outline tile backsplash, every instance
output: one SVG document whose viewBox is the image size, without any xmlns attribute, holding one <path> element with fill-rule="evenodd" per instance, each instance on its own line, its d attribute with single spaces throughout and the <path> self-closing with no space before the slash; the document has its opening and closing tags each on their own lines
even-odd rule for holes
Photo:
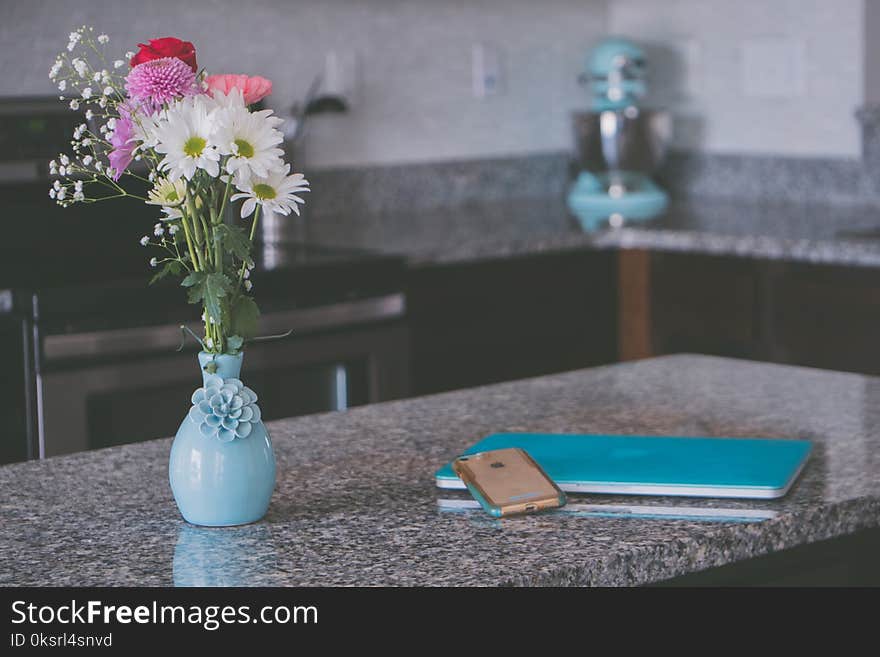
<svg viewBox="0 0 880 657">
<path fill-rule="evenodd" d="M 852 158 L 861 154 L 860 128 L 853 112 L 865 101 L 866 37 L 866 0 L 636 0 L 610 0 L 609 5 L 609 30 L 633 37 L 645 45 L 648 54 L 654 101 L 673 110 L 677 120 L 675 140 L 677 148 L 713 153 Z"/>
<path fill-rule="evenodd" d="M 586 53 L 605 33 L 622 33 L 644 44 L 650 58 L 653 101 L 672 109 L 677 118 L 676 150 L 661 172 L 662 182 L 677 194 L 811 199 L 835 202 L 880 198 L 880 163 L 877 112 L 868 112 L 863 134 L 854 109 L 880 98 L 880 77 L 866 33 L 880 24 L 880 10 L 870 11 L 879 0 L 631 0 L 363 0 L 356 2 L 317 0 L 253 0 L 244 4 L 213 0 L 156 0 L 146 3 L 129 0 L 6 0 L 0 30 L 0 96 L 54 93 L 46 72 L 72 27 L 89 23 L 111 35 L 111 45 L 123 53 L 150 36 L 176 35 L 196 42 L 201 63 L 218 72 L 262 73 L 276 83 L 269 104 L 283 115 L 302 95 L 331 52 L 349 67 L 354 89 L 350 113 L 314 116 L 303 148 L 295 157 L 296 168 L 308 172 L 323 206 L 380 211 L 397 208 L 427 209 L 476 199 L 558 197 L 565 191 L 571 142 L 568 113 L 587 105 L 586 90 L 576 82 Z M 481 44 L 499 57 L 500 93 L 477 98 L 472 79 L 474 48 Z M 770 55 L 782 60 L 751 78 L 744 78 L 743 65 Z"/>
</svg>

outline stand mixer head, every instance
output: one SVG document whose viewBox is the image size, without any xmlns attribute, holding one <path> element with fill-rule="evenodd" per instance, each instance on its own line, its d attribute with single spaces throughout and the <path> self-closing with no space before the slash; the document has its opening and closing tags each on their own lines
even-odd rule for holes
<svg viewBox="0 0 880 657">
<path fill-rule="evenodd" d="M 622 225 L 625 221 L 650 219 L 660 214 L 668 207 L 668 195 L 649 178 L 663 158 L 671 133 L 671 118 L 666 112 L 641 108 L 639 104 L 646 92 L 644 54 L 636 44 L 622 38 L 610 38 L 600 43 L 587 59 L 587 73 L 584 77 L 589 81 L 592 93 L 591 110 L 584 112 L 575 112 L 572 117 L 578 165 L 581 170 L 568 195 L 568 206 L 586 230 L 593 230 L 607 221 L 613 226 Z"/>
</svg>

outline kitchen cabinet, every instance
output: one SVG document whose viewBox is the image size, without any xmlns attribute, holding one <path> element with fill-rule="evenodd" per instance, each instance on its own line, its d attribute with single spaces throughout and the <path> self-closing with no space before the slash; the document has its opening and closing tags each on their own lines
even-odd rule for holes
<svg viewBox="0 0 880 657">
<path fill-rule="evenodd" d="M 0 440 L 0 464 L 24 460 L 29 457 L 28 426 L 30 415 L 25 391 L 28 384 L 25 358 L 29 355 L 27 337 L 28 326 L 20 319 L 9 315 L 0 314 L 0 365 L 2 372 L 0 379 L 0 396 L 3 400 L 4 424 Z"/>
<path fill-rule="evenodd" d="M 424 394 L 604 364 L 616 360 L 616 255 L 612 252 L 591 251 L 520 257 L 462 264 L 426 266 L 412 269 L 407 294 L 411 336 L 412 385 L 415 394 Z"/>
<path fill-rule="evenodd" d="M 880 586 L 880 569 L 876 557 L 880 544 L 880 529 L 862 529 L 854 534 L 832 538 L 764 555 L 750 559 L 676 577 L 651 585 L 656 587 L 688 586 Z"/>
<path fill-rule="evenodd" d="M 765 331 L 771 357 L 775 362 L 796 364 L 821 368 L 880 375 L 880 269 L 874 268 L 781 264 L 765 266 Z"/>
<path fill-rule="evenodd" d="M 677 253 L 626 251 L 620 253 L 619 278 L 621 312 L 619 341 L 621 358 L 626 360 L 664 354 L 691 352 L 880 375 L 880 351 L 877 347 L 880 330 L 880 269 L 873 268 L 781 262 L 757 259 Z M 638 311 L 625 313 L 627 307 Z"/>
<path fill-rule="evenodd" d="M 742 357 L 755 357 L 757 330 L 755 319 L 757 296 L 756 272 L 750 262 L 726 258 L 714 258 L 705 256 L 677 257 L 672 254 L 659 254 L 652 259 L 653 298 L 653 329 L 655 347 L 665 353 L 681 351 L 685 349 L 696 350 L 702 353 Z"/>
</svg>

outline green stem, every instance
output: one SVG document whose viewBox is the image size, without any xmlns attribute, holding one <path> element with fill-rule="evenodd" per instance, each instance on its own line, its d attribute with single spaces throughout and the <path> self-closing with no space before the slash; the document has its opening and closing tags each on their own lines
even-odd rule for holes
<svg viewBox="0 0 880 657">
<path fill-rule="evenodd" d="M 254 217 L 249 237 L 250 244 L 252 250 L 257 225 L 258 223 L 260 211 L 262 206 L 258 204 L 255 210 Z M 247 262 L 243 262 L 239 275 L 237 287 L 240 288 L 242 284 L 243 279 L 247 264 Z"/>
<path fill-rule="evenodd" d="M 182 212 L 181 223 L 183 227 L 185 237 L 191 260 L 192 259 L 194 271 L 200 271 L 200 264 L 194 249 L 193 238 L 190 231 L 187 218 L 185 212 Z"/>
<path fill-rule="evenodd" d="M 203 244 L 203 239 L 200 228 L 200 223 L 194 201 L 189 191 L 187 191 L 185 204 L 186 203 L 187 210 L 192 220 L 193 226 L 194 236 L 198 245 Z"/>
<path fill-rule="evenodd" d="M 218 222 L 224 221 L 224 215 L 228 199 L 230 195 L 230 192 L 232 177 L 231 173 L 227 179 L 226 185 L 222 202 L 219 214 Z"/>
<path fill-rule="evenodd" d="M 213 236 L 208 224 L 203 215 L 199 215 L 200 226 L 204 237 L 205 259 L 209 263 L 213 261 L 213 256 L 212 258 L 213 251 L 212 246 Z"/>
<path fill-rule="evenodd" d="M 214 252 L 215 266 L 218 271 L 223 271 L 223 260 L 222 245 L 220 240 L 215 239 L 214 244 Z"/>
</svg>

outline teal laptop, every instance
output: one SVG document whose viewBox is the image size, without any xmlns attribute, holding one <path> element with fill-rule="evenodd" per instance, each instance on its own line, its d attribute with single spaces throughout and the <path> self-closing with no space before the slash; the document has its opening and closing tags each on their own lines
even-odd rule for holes
<svg viewBox="0 0 880 657">
<path fill-rule="evenodd" d="M 811 444 L 805 440 L 757 438 L 728 438 L 555 434 L 500 433 L 488 436 L 463 452 L 467 454 L 510 447 L 520 447 L 530 454 L 564 492 L 589 493 L 770 499 L 785 496 L 803 468 L 810 454 Z M 436 472 L 437 487 L 461 490 L 464 486 L 448 464 Z"/>
</svg>

